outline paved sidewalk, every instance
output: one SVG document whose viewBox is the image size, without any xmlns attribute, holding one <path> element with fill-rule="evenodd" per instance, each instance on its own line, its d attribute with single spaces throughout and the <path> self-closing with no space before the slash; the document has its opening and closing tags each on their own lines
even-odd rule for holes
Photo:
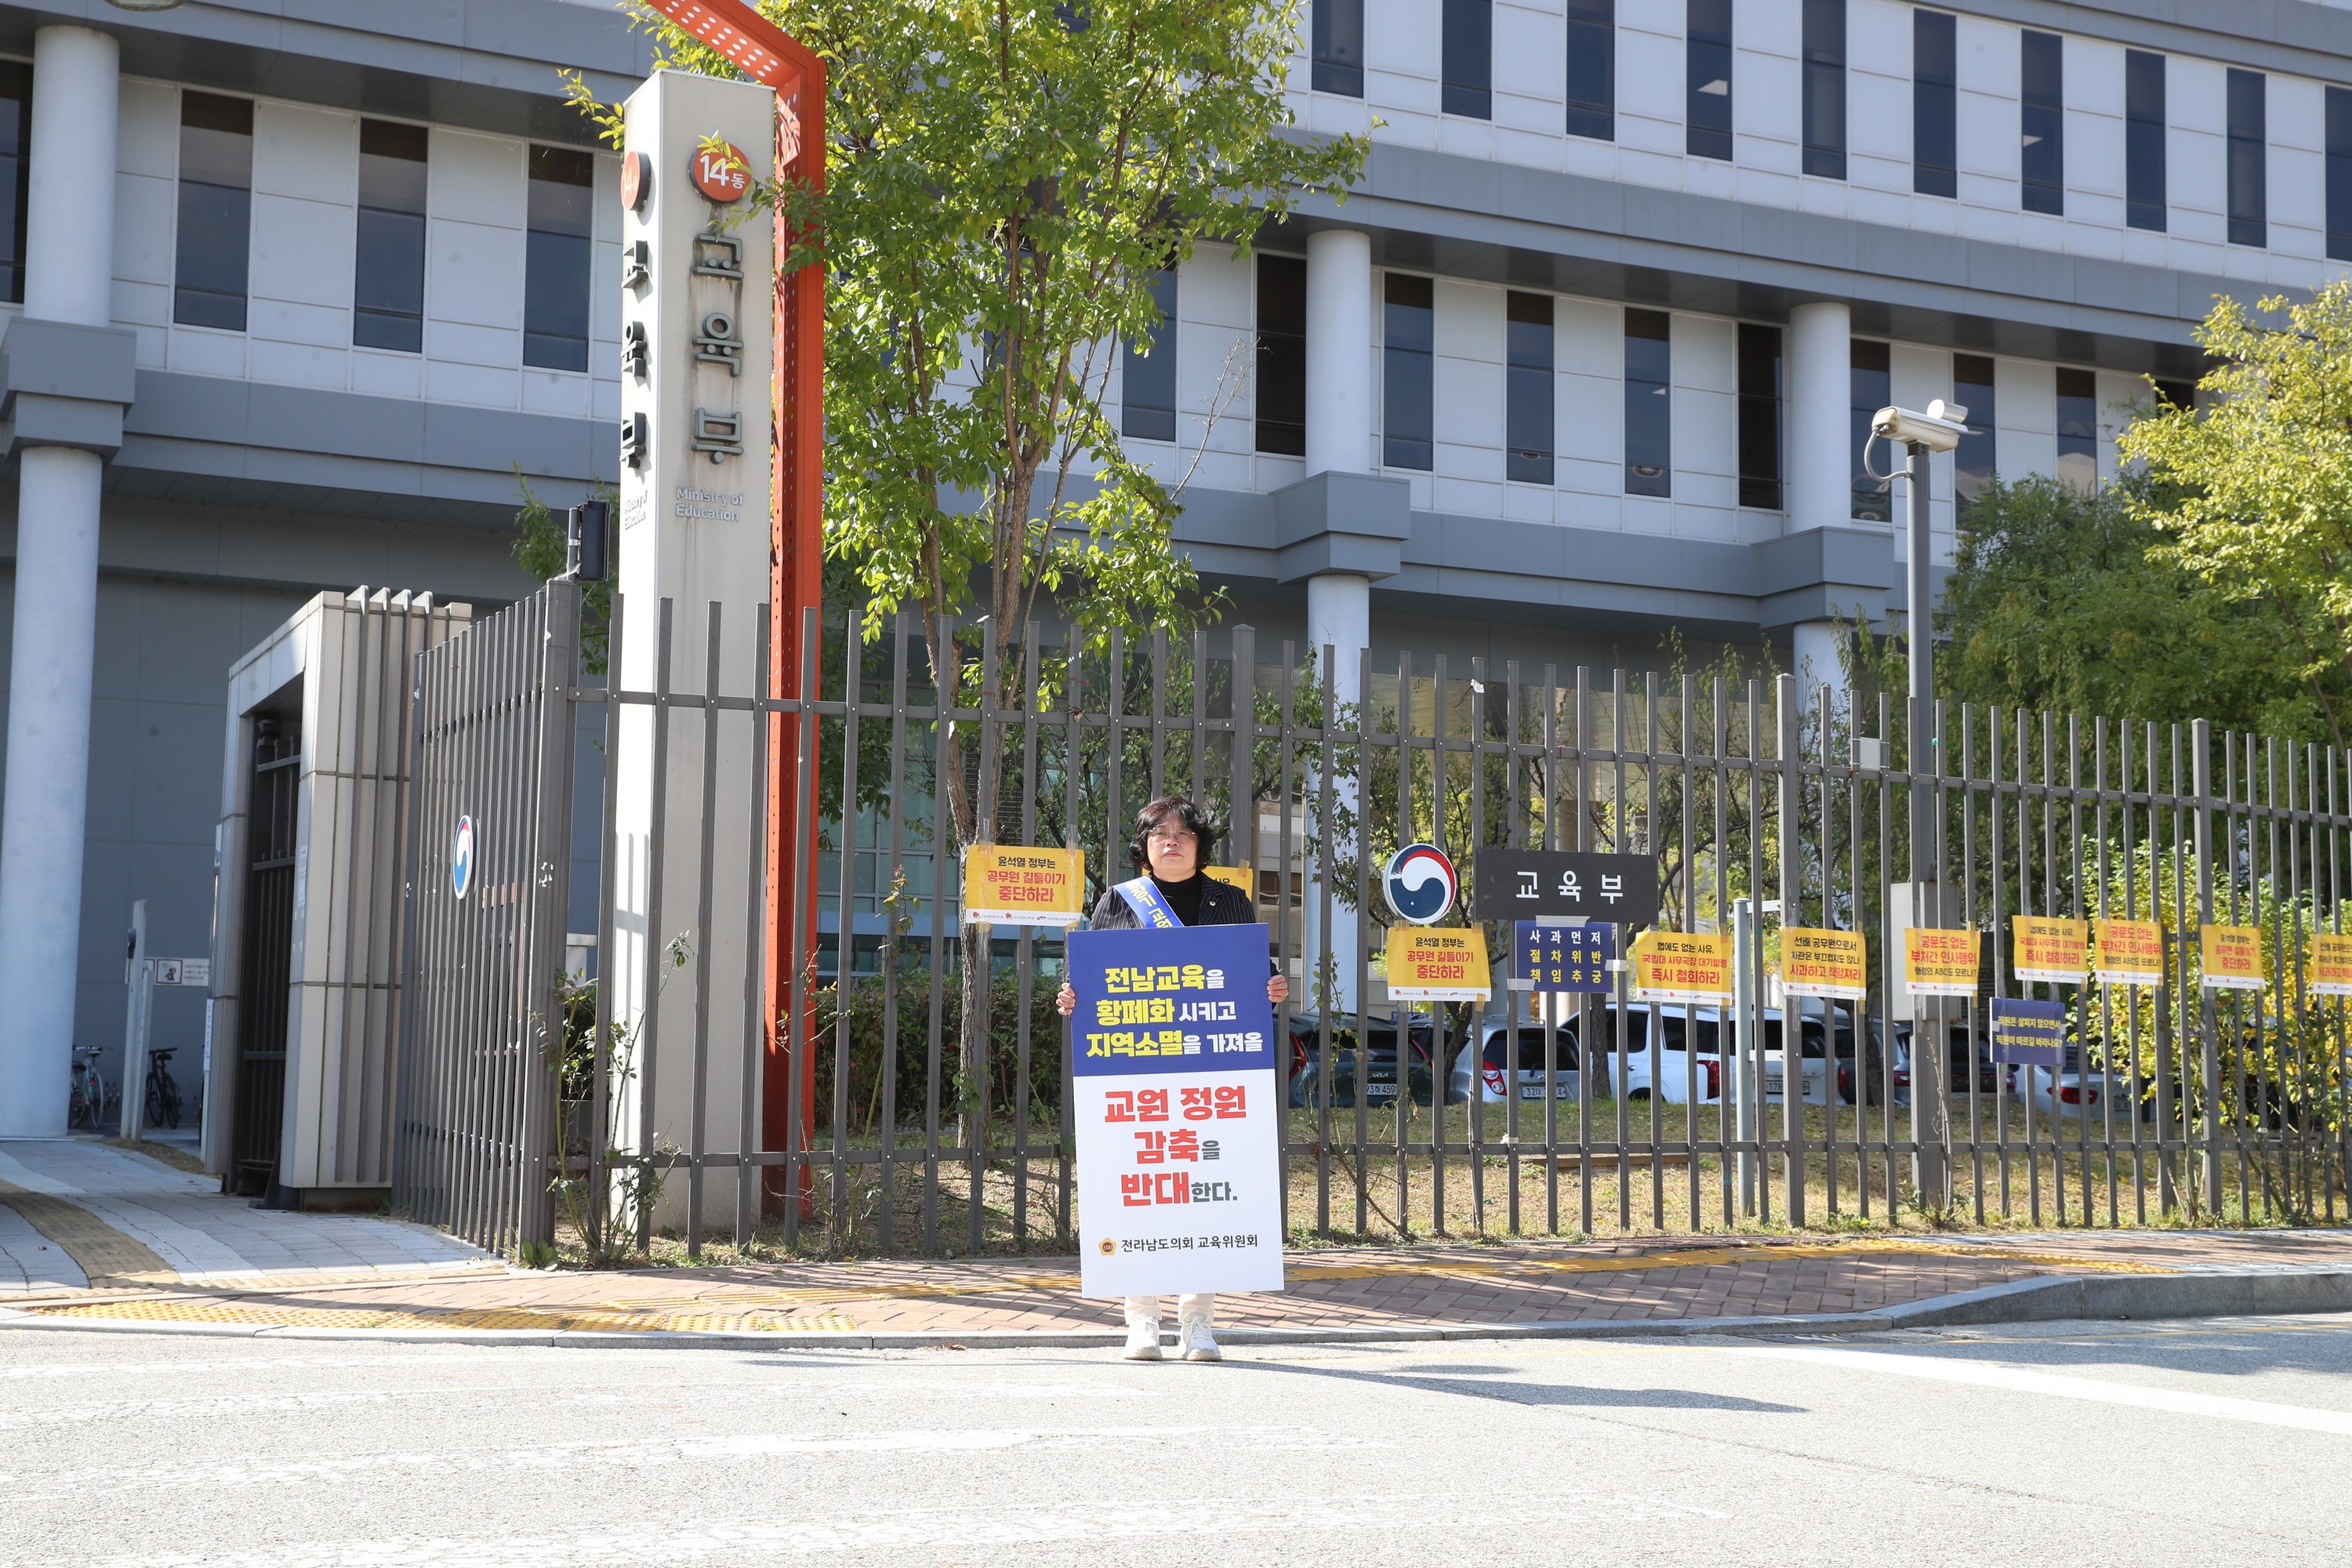
<svg viewBox="0 0 2352 1568">
<path fill-rule="evenodd" d="M 421 1226 L 364 1215 L 276 1213 L 219 1192 L 217 1179 L 179 1172 L 142 1154 L 85 1139 L 0 1142 L 0 1302 L 67 1291 L 204 1288 L 236 1290 L 292 1282 L 504 1269 L 502 1262 L 456 1238 Z"/>
</svg>

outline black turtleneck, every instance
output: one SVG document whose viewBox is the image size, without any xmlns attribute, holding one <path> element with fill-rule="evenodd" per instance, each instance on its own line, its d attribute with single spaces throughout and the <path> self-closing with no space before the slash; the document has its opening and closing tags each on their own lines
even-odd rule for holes
<svg viewBox="0 0 2352 1568">
<path fill-rule="evenodd" d="M 1197 925 L 1205 886 L 1206 879 L 1197 872 L 1181 882 L 1170 882 L 1152 873 L 1151 879 L 1173 913 L 1187 927 Z"/>
</svg>

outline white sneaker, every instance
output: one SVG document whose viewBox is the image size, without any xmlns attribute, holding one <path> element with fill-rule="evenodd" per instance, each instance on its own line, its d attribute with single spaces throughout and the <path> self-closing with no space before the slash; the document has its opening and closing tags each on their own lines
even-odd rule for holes
<svg viewBox="0 0 2352 1568">
<path fill-rule="evenodd" d="M 1186 1360 L 1193 1362 L 1217 1362 L 1222 1360 L 1222 1352 L 1214 1341 L 1211 1320 L 1204 1316 L 1180 1321 L 1180 1343 Z"/>
<path fill-rule="evenodd" d="M 1130 1319 L 1128 1324 L 1128 1335 L 1123 1359 L 1140 1361 L 1158 1361 L 1162 1359 L 1160 1325 L 1157 1320 L 1144 1321 Z"/>
</svg>

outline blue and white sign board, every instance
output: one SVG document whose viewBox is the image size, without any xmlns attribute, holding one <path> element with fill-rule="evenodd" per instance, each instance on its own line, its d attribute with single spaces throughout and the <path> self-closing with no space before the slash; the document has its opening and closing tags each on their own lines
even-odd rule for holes
<svg viewBox="0 0 2352 1568">
<path fill-rule="evenodd" d="M 1449 857 L 1433 845 L 1418 843 L 1401 847 L 1389 859 L 1384 869 L 1383 887 L 1388 904 L 1400 919 L 1413 924 L 1430 925 L 1444 918 L 1452 909 L 1458 888 L 1457 873 Z"/>
<path fill-rule="evenodd" d="M 459 818 L 453 843 L 450 873 L 454 895 L 460 902 L 466 899 L 473 878 L 476 855 L 476 829 L 470 815 Z"/>
<path fill-rule="evenodd" d="M 1510 988 L 1541 994 L 1608 994 L 1612 988 L 1610 966 L 1617 955 L 1613 925 L 1596 923 L 1577 926 L 1520 920 L 1514 924 Z"/>
<path fill-rule="evenodd" d="M 1283 1288 L 1277 1042 L 1266 991 L 1269 945 L 1264 924 L 1073 932 L 1066 942 L 1068 978 L 1078 1002 L 1070 1020 L 1083 1295 L 1093 1297 L 1224 1291 L 1278 1291 Z"/>
<path fill-rule="evenodd" d="M 2065 1009 L 2060 1003 L 1996 997 L 1990 1003 L 1990 1057 L 1993 1063 L 2039 1066 L 2057 1070 L 2063 1064 Z"/>
</svg>

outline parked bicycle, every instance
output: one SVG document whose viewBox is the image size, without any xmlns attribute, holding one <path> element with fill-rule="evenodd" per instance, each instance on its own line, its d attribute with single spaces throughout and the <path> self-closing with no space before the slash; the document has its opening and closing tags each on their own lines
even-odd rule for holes
<svg viewBox="0 0 2352 1568">
<path fill-rule="evenodd" d="M 97 1067 L 99 1047 L 76 1047 L 73 1052 L 69 1098 L 69 1126 L 101 1131 L 108 1130 L 106 1112 L 110 1091 Z"/>
<path fill-rule="evenodd" d="M 145 1123 L 151 1127 L 160 1126 L 177 1131 L 181 1124 L 182 1102 L 179 1088 L 166 1066 L 177 1047 L 149 1050 L 145 1096 Z"/>
</svg>

